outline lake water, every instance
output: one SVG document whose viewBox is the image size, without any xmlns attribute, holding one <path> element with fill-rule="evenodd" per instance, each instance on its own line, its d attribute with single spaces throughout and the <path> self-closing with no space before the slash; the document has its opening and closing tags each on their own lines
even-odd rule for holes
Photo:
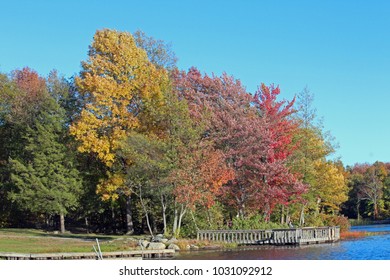
<svg viewBox="0 0 390 280">
<path fill-rule="evenodd" d="M 334 243 L 299 246 L 255 246 L 231 250 L 215 251 L 203 251 L 181 252 L 174 259 L 211 260 L 390 260 L 390 233 L 352 240 L 342 241 Z M 359 226 L 351 228 L 352 231 L 387 232 L 390 232 L 390 225 L 371 225 L 369 226 Z"/>
</svg>

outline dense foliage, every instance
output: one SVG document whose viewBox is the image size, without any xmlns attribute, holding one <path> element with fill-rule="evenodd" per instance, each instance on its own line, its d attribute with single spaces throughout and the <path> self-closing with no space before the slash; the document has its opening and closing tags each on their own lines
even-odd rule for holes
<svg viewBox="0 0 390 280">
<path fill-rule="evenodd" d="M 331 225 L 345 222 L 339 211 L 351 217 L 387 218 L 390 214 L 390 164 L 378 163 L 344 168 L 341 162 L 327 160 L 334 150 L 331 140 L 322 128 L 311 105 L 312 96 L 306 88 L 293 101 L 280 100 L 281 91 L 278 86 L 261 84 L 256 93 L 249 93 L 237 79 L 224 73 L 220 76 L 203 74 L 194 67 L 184 72 L 176 68 L 177 58 L 168 45 L 139 31 L 134 34 L 105 29 L 96 32 L 80 74 L 68 80 L 53 71 L 46 79 L 27 67 L 0 76 L 0 226 L 59 228 L 65 232 L 65 224 L 73 230 L 119 233 L 141 233 L 191 236 L 199 229 L 286 227 L 291 222 L 296 225 Z"/>
</svg>

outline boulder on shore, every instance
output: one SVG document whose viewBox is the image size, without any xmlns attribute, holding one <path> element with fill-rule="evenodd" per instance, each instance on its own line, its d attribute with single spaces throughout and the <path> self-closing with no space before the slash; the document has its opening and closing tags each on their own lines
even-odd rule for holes
<svg viewBox="0 0 390 280">
<path fill-rule="evenodd" d="M 179 242 L 178 241 L 175 237 L 172 237 L 171 239 L 167 241 L 168 244 L 175 243 Z"/>
<path fill-rule="evenodd" d="M 148 244 L 147 249 L 152 250 L 161 250 L 166 249 L 166 245 L 162 243 L 158 242 L 152 242 Z"/>
<path fill-rule="evenodd" d="M 172 243 L 166 248 L 169 249 L 174 249 L 176 251 L 180 251 L 180 247 L 177 245 Z"/>
</svg>

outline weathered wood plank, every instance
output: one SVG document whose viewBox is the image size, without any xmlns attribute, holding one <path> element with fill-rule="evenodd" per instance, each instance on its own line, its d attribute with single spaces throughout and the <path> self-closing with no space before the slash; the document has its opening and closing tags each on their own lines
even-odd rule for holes
<svg viewBox="0 0 390 280">
<path fill-rule="evenodd" d="M 0 259 L 15 260 L 22 260 L 20 259 L 29 260 L 50 260 L 79 259 L 97 259 L 97 255 L 93 252 L 79 253 L 56 253 L 34 254 L 5 253 L 0 252 Z M 142 251 L 138 250 L 127 251 L 107 252 L 103 253 L 103 258 L 135 258 L 139 259 L 146 258 L 151 258 L 169 256 L 174 256 L 175 250 L 173 249 L 165 249 L 161 250 L 146 250 Z"/>
</svg>

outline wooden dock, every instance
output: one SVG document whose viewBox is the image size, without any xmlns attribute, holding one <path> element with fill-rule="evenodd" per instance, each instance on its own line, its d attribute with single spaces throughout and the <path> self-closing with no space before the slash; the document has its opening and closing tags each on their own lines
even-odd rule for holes
<svg viewBox="0 0 390 280">
<path fill-rule="evenodd" d="M 0 252 L 0 259 L 11 260 L 91 260 L 98 259 L 97 254 L 93 252 L 89 253 L 58 253 L 36 254 L 8 253 L 4 253 Z M 102 253 L 104 259 L 154 259 L 170 257 L 174 255 L 175 250 L 171 249 L 157 250 L 146 250 L 141 251 L 141 250 L 128 251 L 108 252 Z"/>
<path fill-rule="evenodd" d="M 307 228 L 277 229 L 269 230 L 204 230 L 198 231 L 197 238 L 199 240 L 205 240 L 232 243 L 236 243 L 246 245 L 262 245 L 266 244 L 275 245 L 298 245 L 322 243 L 335 242 L 340 239 L 340 227 L 309 227 Z"/>
</svg>

